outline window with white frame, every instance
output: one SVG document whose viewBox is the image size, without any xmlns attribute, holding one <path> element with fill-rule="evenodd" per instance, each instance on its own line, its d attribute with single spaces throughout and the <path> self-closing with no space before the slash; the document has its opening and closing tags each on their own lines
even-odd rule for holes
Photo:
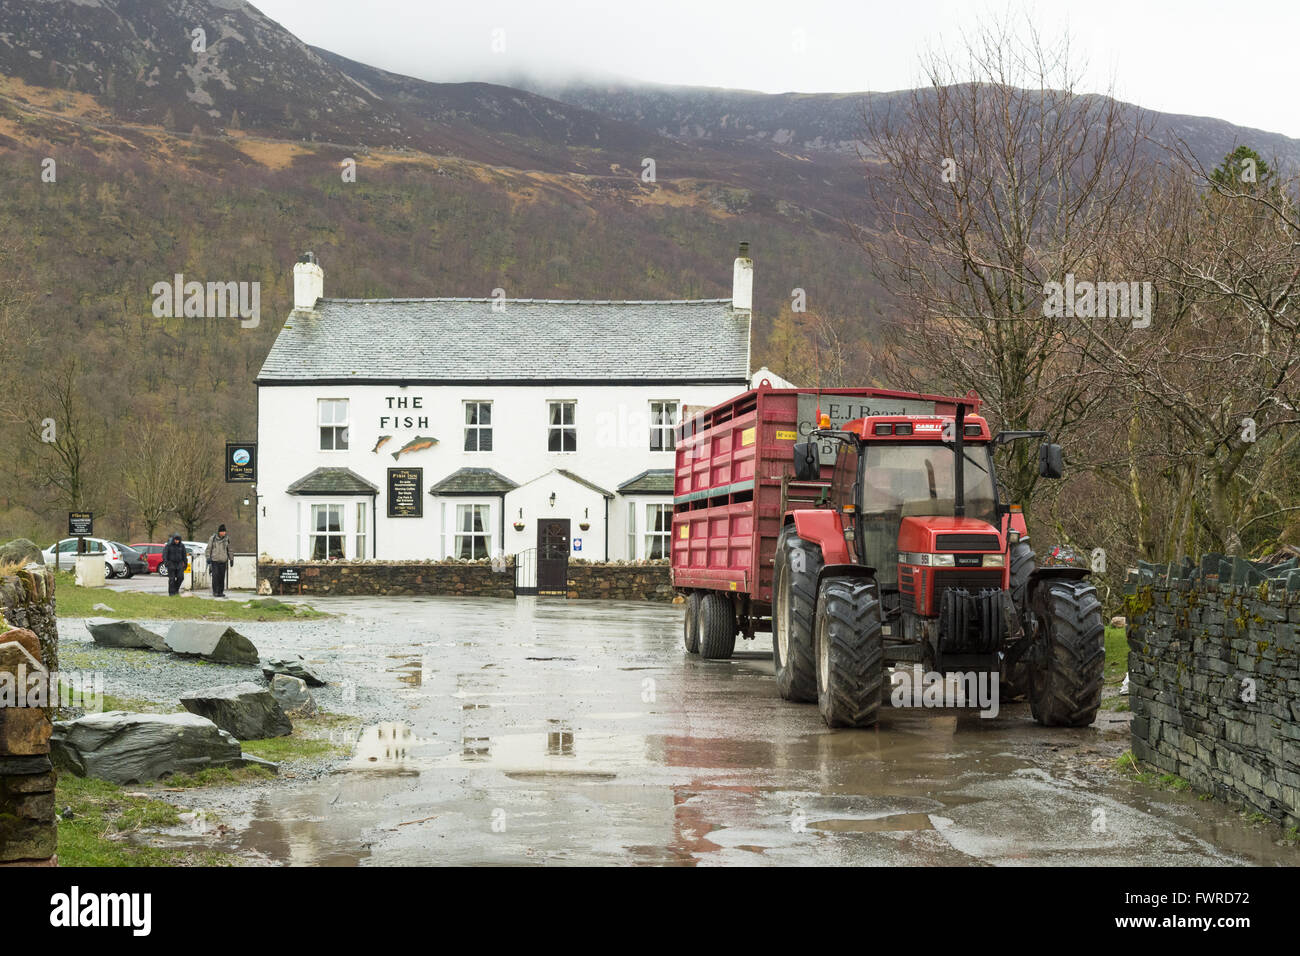
<svg viewBox="0 0 1300 956">
<path fill-rule="evenodd" d="M 321 450 L 347 450 L 349 433 L 348 399 L 318 399 L 318 421 Z"/>
<path fill-rule="evenodd" d="M 672 504 L 647 504 L 646 508 L 645 559 L 661 559 L 670 557 L 670 543 L 672 519 Z"/>
<path fill-rule="evenodd" d="M 678 421 L 678 401 L 651 401 L 650 406 L 650 451 L 672 451 L 675 447 L 674 431 Z"/>
<path fill-rule="evenodd" d="M 636 519 L 637 503 L 629 500 L 627 514 L 627 541 L 628 547 L 627 560 L 636 560 L 637 556 L 637 546 L 636 531 L 637 523 Z"/>
<path fill-rule="evenodd" d="M 311 560 L 344 559 L 344 504 L 312 504 L 311 509 L 311 522 L 309 526 L 309 555 Z"/>
<path fill-rule="evenodd" d="M 549 401 L 548 452 L 576 452 L 576 401 L 571 401 Z"/>
<path fill-rule="evenodd" d="M 361 559 L 367 556 L 366 546 L 368 530 L 367 515 L 367 507 L 365 502 L 356 502 L 355 549 L 354 558 Z"/>
<path fill-rule="evenodd" d="M 490 558 L 493 543 L 492 506 L 488 504 L 443 504 L 444 550 L 448 557 L 466 560 Z"/>
<path fill-rule="evenodd" d="M 492 420 L 492 403 L 484 401 L 466 401 L 464 403 L 465 413 L 464 451 L 491 451 L 493 447 Z"/>
</svg>

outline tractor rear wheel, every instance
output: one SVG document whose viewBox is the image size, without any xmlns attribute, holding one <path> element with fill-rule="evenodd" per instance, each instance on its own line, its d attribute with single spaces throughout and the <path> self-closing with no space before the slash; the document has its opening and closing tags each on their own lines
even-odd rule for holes
<svg viewBox="0 0 1300 956">
<path fill-rule="evenodd" d="M 813 653 L 813 630 L 818 576 L 824 564 L 821 547 L 800 538 L 791 524 L 785 528 L 778 539 L 775 558 L 772 627 L 772 652 L 778 693 L 783 699 L 798 702 L 813 702 L 817 700 L 816 674 Z"/>
<path fill-rule="evenodd" d="M 1029 667 L 1029 697 L 1034 720 L 1046 726 L 1084 727 L 1094 722 L 1101 698 L 1105 655 L 1101 604 L 1094 586 L 1082 580 L 1040 581 L 1034 592 L 1033 603 L 1038 626 Z"/>
<path fill-rule="evenodd" d="M 688 654 L 697 654 L 699 649 L 698 641 L 697 624 L 700 602 L 700 593 L 694 590 L 686 597 L 686 603 L 684 625 L 684 645 Z"/>
<path fill-rule="evenodd" d="M 818 595 L 814 641 L 819 709 L 829 727 L 868 727 L 876 724 L 885 686 L 881 610 L 876 582 L 870 579 L 843 577 L 823 578 Z"/>
<path fill-rule="evenodd" d="M 1036 560 L 1032 547 L 1023 539 L 1010 549 L 1010 595 L 1016 614 L 1024 624 L 1023 640 L 1028 640 L 1032 635 L 1032 617 L 1028 612 L 1028 588 L 1029 576 L 1036 568 Z M 1009 669 L 1004 666 L 999 681 L 999 699 L 1004 703 L 1024 698 L 1028 692 L 1029 673 L 1023 658 Z"/>
<path fill-rule="evenodd" d="M 729 659 L 734 649 L 736 630 L 735 614 L 730 600 L 720 592 L 707 592 L 701 597 L 697 618 L 697 639 L 700 656 L 705 659 Z"/>
</svg>

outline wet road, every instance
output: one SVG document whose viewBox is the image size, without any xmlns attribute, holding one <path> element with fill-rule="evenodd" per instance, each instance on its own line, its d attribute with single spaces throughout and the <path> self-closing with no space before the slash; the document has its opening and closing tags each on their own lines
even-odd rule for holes
<svg viewBox="0 0 1300 956">
<path fill-rule="evenodd" d="M 1253 828 L 1225 804 L 1153 789 L 1105 769 L 1128 742 L 1123 730 L 1049 730 L 1033 724 L 1025 704 L 1006 705 L 994 720 L 955 710 L 887 709 L 875 731 L 829 731 L 814 706 L 784 703 L 774 693 L 767 635 L 748 645 L 730 662 L 708 662 L 684 655 L 680 639 L 681 607 L 523 598 L 518 601 L 431 599 L 329 599 L 312 602 L 342 616 L 329 622 L 330 647 L 299 649 L 345 668 L 364 690 L 391 700 L 393 719 L 366 728 L 348 765 L 317 780 L 259 790 L 250 805 L 221 808 L 239 822 L 231 845 L 291 864 L 946 864 L 1181 864 L 1295 863 L 1296 850 L 1276 847 L 1273 828 Z"/>
</svg>

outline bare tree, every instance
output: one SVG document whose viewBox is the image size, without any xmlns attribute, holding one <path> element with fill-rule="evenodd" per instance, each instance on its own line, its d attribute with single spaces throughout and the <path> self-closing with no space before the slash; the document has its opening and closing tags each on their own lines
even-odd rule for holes
<svg viewBox="0 0 1300 956">
<path fill-rule="evenodd" d="M 177 509 L 178 461 L 179 437 L 175 431 L 152 421 L 147 421 L 138 426 L 126 449 L 122 470 L 127 495 L 145 526 L 148 540 L 155 540 L 155 533 L 163 518 Z"/>
<path fill-rule="evenodd" d="M 176 484 L 174 493 L 175 503 L 173 510 L 185 527 L 188 540 L 194 540 L 198 528 L 207 521 L 212 512 L 223 486 L 219 453 L 200 431 L 189 431 L 181 434 L 175 441 L 173 466 Z"/>
<path fill-rule="evenodd" d="M 1113 98 L 1078 94 L 1068 37 L 1049 47 L 1033 30 L 1020 37 L 1001 22 L 967 41 L 964 57 L 932 54 L 923 65 L 927 87 L 906 94 L 900 108 L 871 108 L 866 118 L 870 152 L 863 155 L 873 199 L 874 223 L 856 231 L 881 282 L 894 299 L 891 340 L 898 346 L 892 375 L 924 390 L 962 394 L 977 389 L 994 421 L 1007 429 L 1043 429 L 1063 438 L 1081 429 L 1103 399 L 1067 324 L 1043 317 L 1043 289 L 1072 272 L 1090 276 L 1111 264 L 1104 239 L 1123 227 L 1141 171 L 1141 116 L 1129 116 Z M 1023 443 L 1011 445 L 1001 473 L 1012 500 L 1030 499 L 1037 484 L 1036 449 Z"/>
</svg>

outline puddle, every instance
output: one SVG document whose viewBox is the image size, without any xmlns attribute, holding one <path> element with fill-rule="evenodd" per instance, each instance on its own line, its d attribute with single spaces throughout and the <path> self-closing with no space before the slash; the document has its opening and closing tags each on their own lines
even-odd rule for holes
<svg viewBox="0 0 1300 956">
<path fill-rule="evenodd" d="M 882 832 L 926 830 L 935 828 L 927 813 L 903 813 L 867 819 L 830 819 L 807 823 L 808 828 L 833 832 Z"/>
</svg>

